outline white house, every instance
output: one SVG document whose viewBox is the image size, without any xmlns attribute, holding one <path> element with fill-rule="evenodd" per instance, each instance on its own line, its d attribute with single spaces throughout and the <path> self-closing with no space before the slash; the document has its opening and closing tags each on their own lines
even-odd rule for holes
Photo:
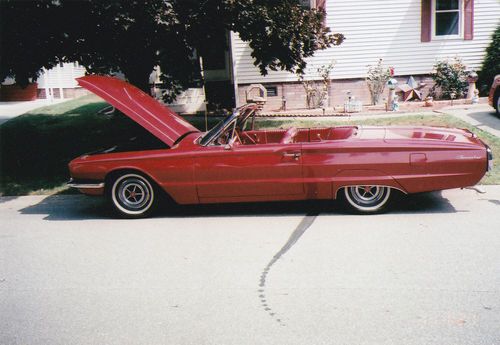
<svg viewBox="0 0 500 345">
<path fill-rule="evenodd" d="M 332 82 L 329 98 L 329 106 L 342 104 L 348 90 L 355 96 L 366 103 L 370 101 L 369 93 L 365 80 L 368 65 L 374 65 L 382 57 L 384 65 L 393 66 L 398 79 L 403 80 L 411 76 L 430 85 L 432 81 L 429 76 L 437 59 L 459 56 L 469 69 L 479 70 L 493 32 L 500 23 L 500 0 L 494 0 L 302 0 L 311 6 L 322 6 L 326 12 L 326 24 L 332 31 L 344 34 L 346 38 L 342 45 L 317 52 L 314 57 L 308 59 L 307 77 L 314 81 L 320 79 L 316 71 L 317 67 L 337 61 L 332 73 Z M 232 69 L 232 80 L 235 92 L 237 106 L 245 102 L 245 91 L 250 84 L 261 83 L 271 92 L 265 109 L 277 109 L 281 108 L 282 96 L 286 99 L 288 109 L 305 107 L 305 92 L 296 75 L 286 72 L 271 72 L 263 78 L 253 63 L 249 46 L 236 35 L 232 33 L 230 50 Z"/>
<path fill-rule="evenodd" d="M 38 86 L 38 97 L 43 98 L 56 99 L 73 98 L 87 93 L 87 91 L 79 86 L 75 78 L 85 75 L 86 69 L 78 64 L 78 62 L 74 62 L 72 63 L 60 63 L 53 68 L 48 70 L 44 68 L 37 80 Z"/>
<path fill-rule="evenodd" d="M 31 100 L 36 98 L 49 99 L 64 99 L 77 97 L 88 93 L 85 89 L 81 88 L 74 79 L 85 75 L 85 68 L 76 63 L 60 63 L 50 69 L 43 68 L 35 83 L 25 89 L 15 86 L 15 78 L 7 78 L 1 82 L 1 88 L 9 92 L 2 95 L 6 101 L 25 100 Z"/>
</svg>

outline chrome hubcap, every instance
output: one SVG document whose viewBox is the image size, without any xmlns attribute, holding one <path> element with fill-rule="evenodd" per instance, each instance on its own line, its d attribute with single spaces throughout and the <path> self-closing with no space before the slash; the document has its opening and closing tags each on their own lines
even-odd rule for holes
<svg viewBox="0 0 500 345">
<path fill-rule="evenodd" d="M 384 189 L 378 186 L 356 186 L 354 187 L 350 187 L 352 194 L 353 198 L 358 202 L 362 204 L 370 204 L 382 198 L 383 196 Z"/>
<path fill-rule="evenodd" d="M 125 208 L 132 210 L 138 210 L 142 208 L 149 202 L 150 198 L 150 192 L 147 186 L 143 181 L 136 178 L 129 178 L 122 182 L 119 187 L 117 191 L 117 195 L 120 202 Z"/>
<path fill-rule="evenodd" d="M 347 200 L 351 206 L 360 211 L 367 212 L 375 212 L 381 209 L 388 202 L 391 192 L 391 188 L 384 186 L 373 186 L 359 185 L 357 186 L 350 186 L 345 189 L 345 195 Z"/>
</svg>

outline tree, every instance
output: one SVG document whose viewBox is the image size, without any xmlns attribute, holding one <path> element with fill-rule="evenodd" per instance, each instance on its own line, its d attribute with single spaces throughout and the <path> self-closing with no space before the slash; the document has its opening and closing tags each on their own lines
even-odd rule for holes
<svg viewBox="0 0 500 345">
<path fill-rule="evenodd" d="M 38 1 L 12 1 L 0 2 L 0 82 L 9 76 L 16 77 L 17 83 L 24 87 L 29 83 L 29 79 L 36 80 L 42 67 L 51 68 L 57 64 L 60 47 L 59 31 L 54 22 L 49 19 L 57 7 L 51 1 L 42 0 Z"/>
<path fill-rule="evenodd" d="M 174 95 L 200 77 L 199 66 L 196 56 L 208 54 L 214 49 L 213 40 L 231 30 L 237 32 L 243 40 L 249 42 L 256 65 L 264 75 L 270 70 L 303 71 L 306 65 L 305 58 L 313 55 L 315 51 L 339 44 L 344 40 L 343 34 L 332 34 L 323 26 L 324 10 L 306 9 L 300 6 L 298 0 L 148 0 L 137 1 L 115 0 L 83 1 L 61 0 L 44 0 L 36 2 L 24 2 L 12 0 L 2 0 L 1 5 L 1 43 L 0 80 L 13 75 L 20 84 L 26 84 L 29 78 L 36 79 L 42 67 L 50 68 L 58 62 L 77 61 L 91 73 L 107 73 L 121 71 L 131 83 L 145 90 L 149 89 L 149 76 L 156 65 L 162 70 L 162 80 Z"/>
<path fill-rule="evenodd" d="M 478 73 L 479 80 L 478 78 L 477 84 L 478 88 L 482 95 L 487 95 L 496 74 L 500 74 L 500 25 L 498 25 L 495 31 L 492 36 L 492 41 L 486 50 L 486 55 L 483 62 L 481 70 Z"/>
</svg>

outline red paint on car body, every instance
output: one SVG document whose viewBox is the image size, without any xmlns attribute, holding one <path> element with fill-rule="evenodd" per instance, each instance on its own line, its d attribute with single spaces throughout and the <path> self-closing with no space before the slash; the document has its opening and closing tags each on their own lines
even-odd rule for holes
<svg viewBox="0 0 500 345">
<path fill-rule="evenodd" d="M 293 133 L 293 140 L 283 140 L 287 130 L 253 130 L 240 132 L 241 141 L 231 146 L 215 143 L 205 146 L 199 143 L 203 134 L 169 110 L 163 110 L 141 91 L 130 92 L 131 88 L 124 82 L 105 77 L 84 77 L 79 83 L 93 92 L 99 84 L 98 95 L 106 99 L 112 96 L 113 104 L 169 145 L 169 148 L 145 151 L 106 153 L 82 156 L 70 162 L 69 167 L 72 178 L 78 180 L 106 181 L 109 176 L 117 171 L 134 170 L 146 175 L 180 204 L 318 199 L 335 199 L 340 188 L 355 185 L 376 185 L 387 186 L 409 193 L 433 191 L 474 185 L 484 176 L 488 163 L 486 147 L 480 140 L 467 130 L 429 127 L 368 127 L 348 126 L 321 128 L 300 128 Z M 148 124 L 153 112 L 161 125 L 152 127 Z M 104 194 L 104 188 L 91 190 L 81 189 L 86 194 Z M 141 123 L 141 118 L 149 118 L 146 124 Z M 181 135 L 186 136 L 173 145 Z"/>
</svg>

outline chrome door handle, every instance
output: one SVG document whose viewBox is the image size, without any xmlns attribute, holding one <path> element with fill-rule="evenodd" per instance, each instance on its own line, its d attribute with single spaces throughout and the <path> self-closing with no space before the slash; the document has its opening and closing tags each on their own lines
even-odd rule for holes
<svg viewBox="0 0 500 345">
<path fill-rule="evenodd" d="M 302 153 L 297 152 L 289 153 L 290 152 L 285 152 L 284 154 L 283 152 L 283 157 L 289 157 L 294 159 L 297 160 L 300 158 L 301 154 Z"/>
</svg>

